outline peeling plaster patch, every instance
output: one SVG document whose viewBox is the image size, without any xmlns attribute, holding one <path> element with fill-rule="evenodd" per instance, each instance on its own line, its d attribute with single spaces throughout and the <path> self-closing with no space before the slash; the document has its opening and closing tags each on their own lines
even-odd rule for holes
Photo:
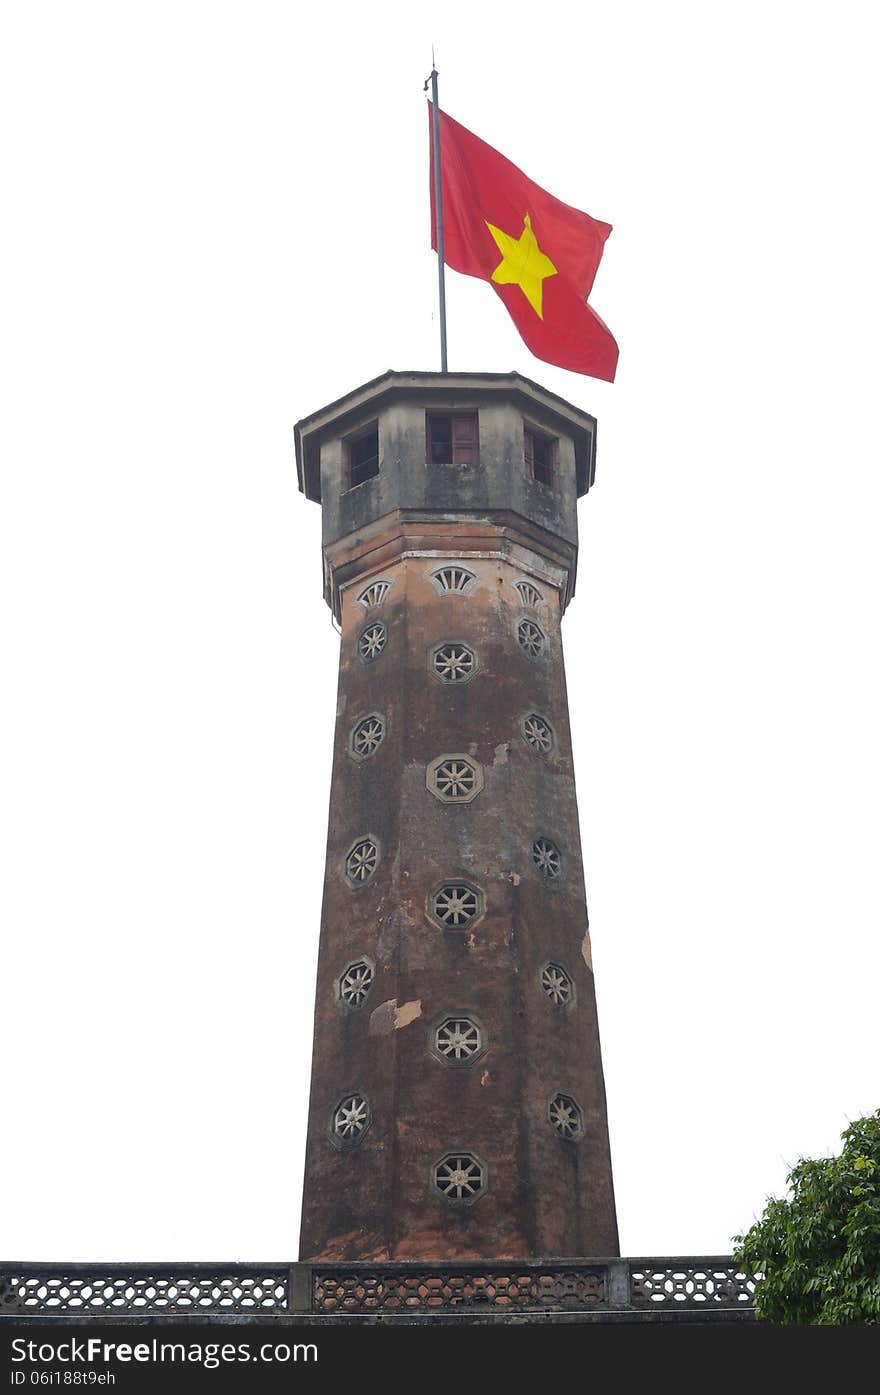
<svg viewBox="0 0 880 1395">
<path fill-rule="evenodd" d="M 369 1036 L 389 1035 L 393 1032 L 395 1025 L 397 1006 L 396 998 L 384 1002 L 375 1008 L 371 1014 L 369 1024 Z"/>
<path fill-rule="evenodd" d="M 592 963 L 591 950 L 589 931 L 587 931 L 584 936 L 581 945 L 581 953 L 584 961 L 589 970 L 592 972 L 593 967 Z"/>
<path fill-rule="evenodd" d="M 369 1024 L 369 1035 L 374 1036 L 390 1035 L 394 1031 L 405 1027 L 422 1015 L 421 1000 L 412 1000 L 398 1007 L 397 999 L 390 999 L 379 1005 L 371 1014 Z"/>
<path fill-rule="evenodd" d="M 482 1073 L 480 1078 L 480 1082 L 481 1086 L 485 1086 L 489 1083 L 490 1079 L 490 1074 L 488 1069 L 484 1069 Z"/>
<path fill-rule="evenodd" d="M 400 1007 L 395 1009 L 393 1026 L 396 1031 L 405 1027 L 420 1016 L 422 1011 L 421 1000 L 411 1000 Z"/>
<path fill-rule="evenodd" d="M 466 943 L 469 949 L 473 949 L 475 946 L 475 937 L 472 931 L 469 931 L 466 936 Z"/>
<path fill-rule="evenodd" d="M 495 759 L 493 763 L 496 766 L 503 766 L 508 763 L 508 759 L 510 747 L 510 742 L 504 742 L 495 747 Z"/>
<path fill-rule="evenodd" d="M 509 881 L 515 886 L 519 885 L 521 881 L 521 875 L 515 872 L 509 872 L 508 877 Z"/>
</svg>

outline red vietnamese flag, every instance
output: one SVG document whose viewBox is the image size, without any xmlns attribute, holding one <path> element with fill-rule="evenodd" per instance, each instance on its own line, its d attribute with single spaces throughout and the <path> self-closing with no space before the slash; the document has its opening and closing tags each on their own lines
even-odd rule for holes
<svg viewBox="0 0 880 1395">
<path fill-rule="evenodd" d="M 586 302 L 611 227 L 558 200 L 535 184 L 507 159 L 440 110 L 439 114 L 445 263 L 461 273 L 488 281 L 502 300 L 528 348 L 538 358 L 561 367 L 609 381 L 614 380 L 619 350 L 609 330 Z M 431 209 L 432 247 L 436 248 L 433 145 L 431 141 Z"/>
</svg>

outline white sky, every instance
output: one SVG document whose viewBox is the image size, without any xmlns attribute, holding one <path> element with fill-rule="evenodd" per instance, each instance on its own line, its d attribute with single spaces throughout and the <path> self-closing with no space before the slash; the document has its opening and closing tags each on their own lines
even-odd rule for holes
<svg viewBox="0 0 880 1395">
<path fill-rule="evenodd" d="M 451 368 L 524 372 L 599 417 L 598 484 L 582 508 L 579 589 L 564 630 L 623 1254 L 724 1253 L 800 1156 L 834 1151 L 847 1120 L 878 1107 L 878 563 L 876 58 L 869 3 L 473 4 L 27 3 L 6 4 L 0 37 L 3 397 L 0 521 L 0 1026 L 0 1133 L 4 1134 L 0 1254 L 20 1258 L 293 1258 L 296 1252 L 338 646 L 321 594 L 318 509 L 297 494 L 291 426 L 300 417 L 384 370 L 437 367 L 434 259 L 428 247 L 426 76 L 435 42 L 443 106 L 556 195 L 615 225 L 591 298 L 622 346 L 618 382 L 611 387 L 532 360 L 488 286 L 448 274 Z"/>
</svg>

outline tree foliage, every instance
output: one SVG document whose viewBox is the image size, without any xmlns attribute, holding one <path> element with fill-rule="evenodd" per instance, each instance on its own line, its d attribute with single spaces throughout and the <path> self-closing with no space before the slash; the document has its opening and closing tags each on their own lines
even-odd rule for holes
<svg viewBox="0 0 880 1395">
<path fill-rule="evenodd" d="M 744 1234 L 734 1237 L 735 1260 L 745 1270 L 762 1276 L 755 1294 L 757 1317 L 777 1323 L 836 1325 L 880 1323 L 880 1115 L 879 1111 L 852 1123 L 842 1134 L 844 1148 L 838 1157 L 800 1161 L 787 1178 L 791 1196 L 785 1200 L 770 1199 L 761 1218 Z"/>
</svg>

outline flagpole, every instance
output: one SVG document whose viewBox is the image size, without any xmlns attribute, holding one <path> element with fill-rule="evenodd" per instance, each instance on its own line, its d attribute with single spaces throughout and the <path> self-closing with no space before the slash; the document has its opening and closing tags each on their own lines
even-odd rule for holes
<svg viewBox="0 0 880 1395">
<path fill-rule="evenodd" d="M 430 76 L 432 94 L 432 132 L 434 179 L 434 198 L 437 247 L 440 321 L 441 373 L 448 373 L 445 286 L 444 231 L 443 213 L 438 88 L 438 72 L 433 66 Z"/>
</svg>

